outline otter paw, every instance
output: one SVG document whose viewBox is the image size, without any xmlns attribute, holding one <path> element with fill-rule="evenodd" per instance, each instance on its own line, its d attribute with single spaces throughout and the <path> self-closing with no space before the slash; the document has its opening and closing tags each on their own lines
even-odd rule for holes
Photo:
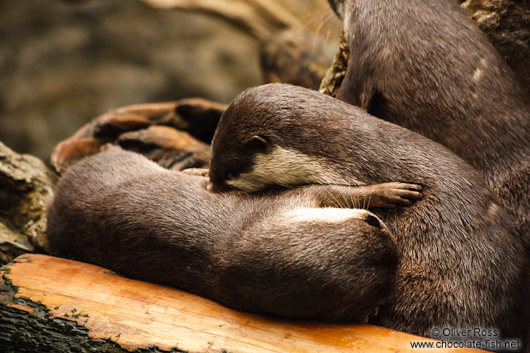
<svg viewBox="0 0 530 353">
<path fill-rule="evenodd" d="M 422 190 L 422 186 L 418 184 L 395 182 L 391 182 L 373 185 L 374 190 L 372 192 L 370 206 L 373 207 L 394 208 L 400 206 L 408 206 L 412 204 L 416 201 L 421 200 L 423 196 L 421 192 Z"/>
</svg>

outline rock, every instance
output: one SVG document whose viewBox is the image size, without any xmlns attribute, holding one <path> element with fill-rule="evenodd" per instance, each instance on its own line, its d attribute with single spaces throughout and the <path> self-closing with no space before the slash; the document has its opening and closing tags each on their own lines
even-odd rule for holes
<svg viewBox="0 0 530 353">
<path fill-rule="evenodd" d="M 53 195 L 53 187 L 55 183 L 55 178 L 41 160 L 33 156 L 17 154 L 0 142 L 0 264 L 6 264 L 22 253 L 47 251 L 48 245 L 45 233 L 46 225 L 46 207 Z"/>
</svg>

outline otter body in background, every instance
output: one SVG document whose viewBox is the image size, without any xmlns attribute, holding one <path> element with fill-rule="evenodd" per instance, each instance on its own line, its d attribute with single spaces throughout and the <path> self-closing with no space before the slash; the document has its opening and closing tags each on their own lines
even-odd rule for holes
<svg viewBox="0 0 530 353">
<path fill-rule="evenodd" d="M 477 171 L 442 146 L 409 130 L 373 117 L 361 109 L 316 92 L 298 87 L 278 84 L 258 87 L 246 91 L 233 101 L 222 117 L 213 141 L 210 179 L 214 189 L 260 190 L 270 185 L 296 185 L 314 183 L 349 185 L 362 185 L 394 180 L 405 180 L 423 185 L 423 199 L 412 206 L 394 211 L 375 211 L 397 238 L 399 261 L 396 284 L 390 299 L 380 309 L 372 323 L 399 330 L 429 336 L 433 327 L 498 327 L 505 337 L 523 337 L 528 329 L 528 263 L 520 239 L 514 234 L 508 217 Z"/>
<path fill-rule="evenodd" d="M 344 32 L 351 51 L 345 76 L 336 98 L 367 109 L 370 114 L 408 128 L 444 145 L 482 172 L 491 189 L 495 191 L 506 210 L 512 215 L 530 256 L 530 98 L 506 63 L 489 42 L 487 38 L 463 12 L 455 0 L 419 1 L 328 0 L 344 22 Z"/>
<path fill-rule="evenodd" d="M 350 199 L 371 195 L 351 194 L 349 187 L 333 186 L 314 186 L 266 195 L 249 195 L 238 193 L 218 195 L 206 191 L 207 178 L 166 170 L 138 154 L 117 150 L 111 150 L 89 158 L 68 169 L 57 188 L 56 195 L 48 214 L 48 234 L 52 254 L 101 265 L 130 277 L 174 286 L 218 301 L 233 308 L 249 311 L 266 312 L 285 316 L 364 321 L 390 292 L 396 269 L 396 244 L 386 227 L 368 210 L 319 208 L 334 202 L 348 203 Z M 382 203 L 399 204 L 416 199 L 421 195 L 413 185 L 392 183 L 372 186 L 374 191 L 390 197 L 374 197 Z"/>
</svg>

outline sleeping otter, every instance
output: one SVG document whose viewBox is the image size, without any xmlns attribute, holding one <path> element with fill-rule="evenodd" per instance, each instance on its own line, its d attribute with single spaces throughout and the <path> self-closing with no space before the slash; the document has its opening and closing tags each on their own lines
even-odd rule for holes
<svg viewBox="0 0 530 353">
<path fill-rule="evenodd" d="M 352 320 L 363 322 L 390 293 L 397 265 L 396 245 L 393 236 L 379 219 L 367 210 L 343 208 L 357 203 L 380 207 L 390 207 L 409 204 L 422 197 L 417 184 L 389 183 L 359 188 L 339 186 L 314 186 L 271 193 L 250 195 L 239 193 L 213 194 L 206 190 L 207 178 L 164 169 L 140 155 L 118 149 L 112 149 L 87 159 L 69 168 L 58 185 L 55 197 L 48 213 L 48 235 L 52 254 L 97 264 L 134 278 L 170 285 L 213 299 L 233 308 L 247 311 L 264 312 L 285 316 L 318 318 L 335 321 Z"/>
<path fill-rule="evenodd" d="M 423 185 L 423 199 L 411 206 L 394 211 L 374 210 L 397 238 L 399 262 L 396 283 L 389 300 L 380 308 L 379 314 L 370 321 L 381 326 L 430 337 L 432 327 L 499 328 L 505 337 L 523 338 L 528 331 L 528 264 L 521 241 L 512 229 L 509 218 L 477 171 L 444 147 L 414 132 L 371 116 L 361 109 L 320 93 L 289 85 L 275 84 L 249 89 L 235 99 L 222 116 L 213 140 L 209 190 L 218 191 L 234 190 L 253 191 L 265 189 L 272 185 L 294 186 L 308 184 L 365 185 L 393 180 L 404 180 Z"/>
</svg>

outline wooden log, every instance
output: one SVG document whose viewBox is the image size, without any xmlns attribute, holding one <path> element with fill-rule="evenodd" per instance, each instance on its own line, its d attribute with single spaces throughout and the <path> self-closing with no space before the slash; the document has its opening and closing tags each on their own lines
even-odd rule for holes
<svg viewBox="0 0 530 353">
<path fill-rule="evenodd" d="M 92 121 L 84 125 L 70 137 L 61 142 L 55 147 L 50 159 L 51 165 L 58 174 L 62 174 L 68 167 L 89 156 L 100 152 L 106 148 L 108 144 L 118 144 L 124 148 L 141 153 L 164 167 L 179 170 L 192 167 L 207 167 L 210 159 L 210 148 L 204 141 L 210 142 L 215 131 L 218 121 L 227 106 L 223 104 L 200 98 L 187 98 L 172 102 L 135 104 L 115 109 L 95 117 Z"/>
<path fill-rule="evenodd" d="M 0 269 L 0 352 L 126 352 L 231 352 L 235 353 L 308 352 L 412 352 L 411 342 L 437 342 L 432 340 L 369 325 L 338 325 L 288 320 L 239 312 L 229 309 L 209 300 L 171 288 L 125 278 L 103 268 L 74 261 L 42 255 L 24 255 Z M 454 351 L 448 349 L 421 349 L 422 352 L 443 352 Z"/>
</svg>

